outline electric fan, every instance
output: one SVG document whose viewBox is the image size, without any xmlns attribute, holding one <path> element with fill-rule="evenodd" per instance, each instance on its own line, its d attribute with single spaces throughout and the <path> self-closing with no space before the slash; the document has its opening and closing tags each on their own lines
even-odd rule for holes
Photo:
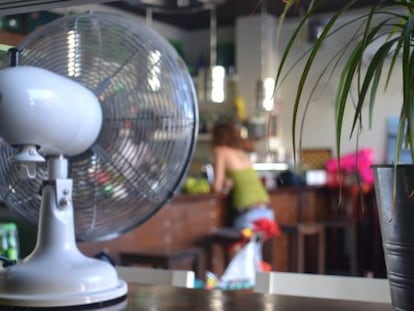
<svg viewBox="0 0 414 311">
<path fill-rule="evenodd" d="M 114 238 L 140 225 L 155 213 L 170 199 L 186 174 L 194 149 L 198 123 L 197 101 L 192 80 L 183 61 L 167 41 L 144 24 L 114 13 L 93 12 L 62 17 L 30 34 L 12 53 L 0 72 L 0 136 L 3 140 L 0 151 L 0 198 L 11 208 L 27 220 L 38 224 L 37 243 L 32 253 L 18 263 L 0 271 L 0 304 L 37 307 L 82 305 L 123 297 L 127 291 L 126 283 L 119 279 L 114 268 L 106 262 L 84 256 L 76 246 L 76 240 L 91 241 Z"/>
</svg>

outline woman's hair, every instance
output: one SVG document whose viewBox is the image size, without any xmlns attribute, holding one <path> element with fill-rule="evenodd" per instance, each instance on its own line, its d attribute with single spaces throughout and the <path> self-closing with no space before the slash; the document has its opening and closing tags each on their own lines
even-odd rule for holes
<svg viewBox="0 0 414 311">
<path fill-rule="evenodd" d="M 213 147 L 220 146 L 226 146 L 236 148 L 243 148 L 244 144 L 242 139 L 240 135 L 240 131 L 237 129 L 233 123 L 219 123 L 214 126 L 212 133 L 212 143 Z"/>
</svg>

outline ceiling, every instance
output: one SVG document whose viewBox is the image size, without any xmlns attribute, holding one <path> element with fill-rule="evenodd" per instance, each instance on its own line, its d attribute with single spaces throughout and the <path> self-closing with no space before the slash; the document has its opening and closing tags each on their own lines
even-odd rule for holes
<svg viewBox="0 0 414 311">
<path fill-rule="evenodd" d="M 153 19 L 182 28 L 187 30 L 209 28 L 210 14 L 208 9 L 212 4 L 216 5 L 217 22 L 218 26 L 233 25 L 238 16 L 245 16 L 259 13 L 265 5 L 266 12 L 275 16 L 279 16 L 283 10 L 284 4 L 282 0 L 127 0 L 123 1 L 103 0 L 0 0 L 0 16 L 15 14 L 32 12 L 56 8 L 96 3 L 103 3 L 108 6 L 114 7 L 140 15 L 145 16 L 147 7 L 153 8 Z M 320 4 L 317 11 L 320 13 L 336 11 L 344 3 L 348 2 L 348 0 L 319 0 Z M 290 11 L 289 16 L 299 16 L 306 8 L 312 0 L 301 0 L 301 7 L 295 7 Z M 354 7 L 362 7 L 379 2 L 378 0 L 357 0 Z"/>
<path fill-rule="evenodd" d="M 25 13 L 48 10 L 61 7 L 65 7 L 96 3 L 108 2 L 108 0 L 0 0 L 0 16 L 4 16 L 9 15 Z"/>
<path fill-rule="evenodd" d="M 145 16 L 146 12 L 146 8 L 151 7 L 153 11 L 152 15 L 154 20 L 159 20 L 186 30 L 208 28 L 209 24 L 210 14 L 208 8 L 211 3 L 216 3 L 217 22 L 218 26 L 233 25 L 237 17 L 260 13 L 262 8 L 262 4 L 266 4 L 266 12 L 275 16 L 279 16 L 283 10 L 284 4 L 282 0 L 139 0 L 131 0 L 106 3 L 107 5 Z M 339 9 L 345 3 L 349 0 L 321 0 L 317 11 L 320 13 L 331 12 Z M 303 0 L 301 6 L 303 7 L 295 7 L 290 11 L 289 16 L 299 16 L 309 4 L 311 0 Z M 379 2 L 378 0 L 358 0 L 353 7 L 362 7 Z M 178 8 L 176 4 L 182 2 L 189 4 L 188 8 Z M 207 3 L 207 5 L 200 5 L 200 2 Z M 172 7 L 171 3 L 175 4 Z"/>
</svg>

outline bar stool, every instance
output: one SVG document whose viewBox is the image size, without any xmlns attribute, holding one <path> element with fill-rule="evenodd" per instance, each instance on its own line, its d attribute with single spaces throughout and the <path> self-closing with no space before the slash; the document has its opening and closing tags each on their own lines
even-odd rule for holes
<svg viewBox="0 0 414 311">
<path fill-rule="evenodd" d="M 325 227 L 330 233 L 327 238 L 328 244 L 329 253 L 328 260 L 331 256 L 335 261 L 339 261 L 340 257 L 339 250 L 337 249 L 338 241 L 338 234 L 340 230 L 344 232 L 348 231 L 350 235 L 349 242 L 350 242 L 349 249 L 349 273 L 351 276 L 355 276 L 358 274 L 357 259 L 357 225 L 355 221 L 349 220 L 333 220 L 324 222 Z M 328 265 L 329 267 L 329 260 Z"/>
<path fill-rule="evenodd" d="M 297 270 L 301 273 L 305 272 L 305 265 L 306 259 L 305 255 L 306 241 L 306 237 L 313 236 L 317 237 L 318 241 L 318 251 L 317 270 L 319 274 L 325 274 L 325 252 L 326 248 L 325 241 L 325 226 L 320 223 L 299 223 L 297 226 L 297 254 L 298 258 L 297 263 Z"/>
<path fill-rule="evenodd" d="M 230 262 L 231 256 L 230 247 L 235 244 L 241 241 L 243 237 L 240 230 L 229 227 L 225 227 L 218 229 L 208 236 L 206 238 L 204 244 L 207 261 L 207 270 L 220 274 L 223 271 L 216 271 L 219 270 L 224 270 Z M 275 238 L 271 237 L 263 243 L 263 260 L 270 263 L 273 263 L 273 258 Z M 220 269 L 214 269 L 216 265 Z"/>
<path fill-rule="evenodd" d="M 224 270 L 230 261 L 231 257 L 229 251 L 229 247 L 234 244 L 240 241 L 242 237 L 240 231 L 230 227 L 224 227 L 216 230 L 209 235 L 204 239 L 204 245 L 207 262 L 207 270 L 218 273 L 223 271 L 218 271 L 213 267 L 217 264 L 219 266 L 220 270 Z M 218 258 L 222 258 L 222 262 L 217 262 Z M 215 252 L 217 249 L 219 253 Z"/>
</svg>

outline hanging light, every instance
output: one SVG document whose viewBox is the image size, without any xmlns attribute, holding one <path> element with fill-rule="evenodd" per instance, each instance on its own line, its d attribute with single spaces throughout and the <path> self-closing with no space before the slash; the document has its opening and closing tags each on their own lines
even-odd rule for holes
<svg viewBox="0 0 414 311">
<path fill-rule="evenodd" d="M 266 78 L 258 80 L 256 86 L 256 100 L 257 108 L 260 112 L 260 110 L 268 111 L 272 111 L 274 107 L 274 100 L 273 95 L 274 91 L 275 81 L 273 78 L 269 77 Z"/>
<path fill-rule="evenodd" d="M 224 102 L 225 98 L 225 68 L 222 66 L 216 66 L 210 67 L 207 72 L 208 76 L 206 80 L 206 89 L 207 101 L 210 101 L 214 103 L 220 103 Z"/>
<path fill-rule="evenodd" d="M 153 13 L 164 14 L 190 14 L 199 12 L 209 10 L 210 14 L 210 39 L 209 46 L 210 60 L 209 67 L 201 69 L 198 74 L 197 81 L 197 91 L 200 102 L 211 103 L 221 103 L 225 101 L 226 97 L 226 72 L 225 67 L 217 65 L 217 28 L 216 7 L 227 0 L 147 0 L 133 1 L 127 1 L 136 6 L 145 8 L 146 12 L 146 21 L 147 25 L 151 26 L 153 19 Z M 149 62 L 155 67 L 150 74 L 148 82 L 151 90 L 155 91 L 159 89 L 158 73 L 157 62 L 157 53 L 150 56 Z"/>
<path fill-rule="evenodd" d="M 212 103 L 221 103 L 225 101 L 226 93 L 225 91 L 226 87 L 226 80 L 225 67 L 217 65 L 217 27 L 216 10 L 216 6 L 212 4 L 210 11 L 210 65 L 206 72 L 205 85 L 205 101 Z"/>
<path fill-rule="evenodd" d="M 147 84 L 149 89 L 154 92 L 159 91 L 161 87 L 160 74 L 161 76 L 161 59 L 162 55 L 159 50 L 154 50 L 149 53 L 147 61 L 149 69 L 147 76 Z M 146 13 L 145 19 L 147 27 L 152 27 L 153 19 L 153 7 L 148 7 L 145 9 Z"/>
<path fill-rule="evenodd" d="M 269 50 L 268 45 L 268 41 L 265 36 L 266 24 L 266 18 L 265 14 L 267 10 L 266 5 L 266 1 L 263 1 L 261 9 L 261 18 L 260 33 L 261 37 L 260 54 L 260 59 L 261 69 L 260 74 L 261 76 L 258 80 L 256 84 L 256 106 L 257 112 L 266 111 L 272 111 L 274 107 L 274 97 L 273 97 L 275 81 L 273 77 L 266 76 L 267 74 L 267 65 L 268 57 L 266 53 Z"/>
</svg>

